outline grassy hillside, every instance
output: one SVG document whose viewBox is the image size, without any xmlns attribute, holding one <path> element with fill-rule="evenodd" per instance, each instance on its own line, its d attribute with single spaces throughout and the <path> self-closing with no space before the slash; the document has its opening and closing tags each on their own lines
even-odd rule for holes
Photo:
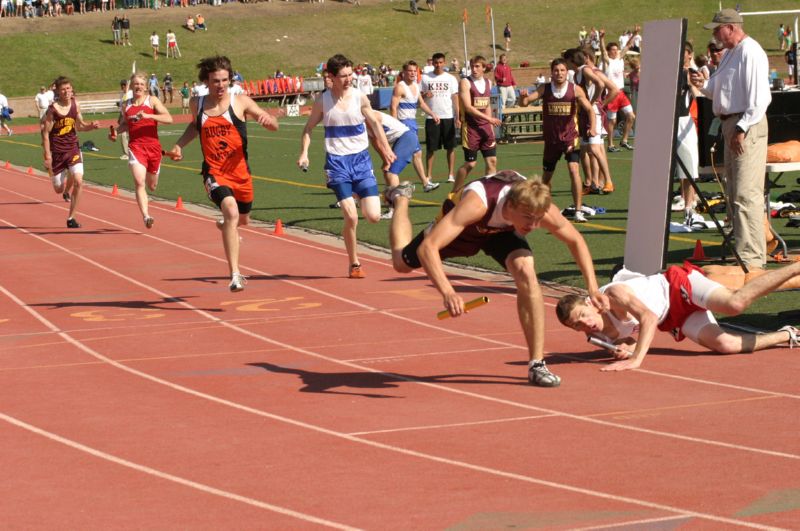
<svg viewBox="0 0 800 531">
<path fill-rule="evenodd" d="M 0 19 L 0 44 L 4 57 L 4 71 L 0 81 L 0 91 L 9 96 L 34 95 L 38 86 L 60 74 L 72 76 L 79 92 L 114 90 L 136 60 L 138 69 L 156 72 L 160 76 L 169 71 L 177 81 L 194 79 L 196 59 L 213 53 L 227 54 L 246 78 L 264 78 L 277 69 L 309 76 L 316 65 L 334 53 L 344 53 L 357 62 L 400 64 L 411 57 L 421 62 L 435 50 L 463 58 L 462 12 L 468 9 L 468 53 L 491 55 L 491 31 L 484 14 L 487 3 L 493 6 L 497 39 L 502 40 L 502 26 L 509 21 L 513 31 L 511 58 L 512 65 L 524 60 L 543 65 L 564 48 L 575 45 L 581 25 L 603 27 L 614 37 L 635 24 L 657 19 L 686 17 L 689 21 L 689 37 L 702 46 L 711 35 L 702 26 L 718 7 L 718 1 L 585 0 L 578 1 L 534 0 L 438 0 L 436 14 L 423 10 L 418 17 L 410 14 L 406 0 L 361 0 L 361 7 L 332 0 L 322 3 L 290 2 L 269 2 L 192 8 L 192 13 L 202 11 L 211 30 L 193 34 L 181 28 L 189 9 L 127 10 L 132 23 L 133 47 L 120 48 L 112 46 L 110 24 L 114 13 L 30 20 Z M 794 20 L 790 14 L 748 18 L 745 28 L 769 50 L 775 47 L 774 32 L 780 22 L 788 23 Z M 148 37 L 155 30 L 163 39 L 167 29 L 175 30 L 184 59 L 152 61 Z M 798 8 L 797 0 L 740 0 L 744 11 Z"/>
</svg>

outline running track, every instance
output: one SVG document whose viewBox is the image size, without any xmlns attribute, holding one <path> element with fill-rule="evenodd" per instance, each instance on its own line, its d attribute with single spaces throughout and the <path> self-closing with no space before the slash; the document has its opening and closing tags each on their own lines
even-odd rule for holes
<svg viewBox="0 0 800 531">
<path fill-rule="evenodd" d="M 547 321 L 548 364 L 564 381 L 559 390 L 528 387 L 512 289 L 503 279 L 459 277 L 458 287 L 467 298 L 490 292 L 492 303 L 457 320 L 435 321 L 441 300 L 422 275 L 395 275 L 384 256 L 363 257 L 368 279 L 348 280 L 342 246 L 294 233 L 276 237 L 267 227 L 243 230 L 242 263 L 250 280 L 245 292 L 231 295 L 218 234 L 209 218 L 199 211 L 177 211 L 167 204 L 154 204 L 155 228 L 145 233 L 133 199 L 111 196 L 106 188 L 88 188 L 79 211 L 82 230 L 65 229 L 66 207 L 44 177 L 0 169 L 0 271 L 0 465 L 5 473 L 0 491 L 0 519 L 6 528 L 231 528 L 494 529 L 506 527 L 559 529 L 794 528 L 800 520 L 800 356 L 789 348 L 738 356 L 697 355 L 692 345 L 660 336 L 643 370 L 615 375 L 598 372 L 604 357 L 575 333 L 559 327 L 549 298 Z"/>
</svg>

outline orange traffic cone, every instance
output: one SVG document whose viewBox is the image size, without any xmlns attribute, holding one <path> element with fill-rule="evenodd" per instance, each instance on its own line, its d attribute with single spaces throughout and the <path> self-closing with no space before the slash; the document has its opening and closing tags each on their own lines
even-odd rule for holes
<svg viewBox="0 0 800 531">
<path fill-rule="evenodd" d="M 176 210 L 184 210 L 184 208 L 182 198 L 181 196 L 178 196 L 177 201 L 175 207 Z"/>
<path fill-rule="evenodd" d="M 284 235 L 284 230 L 283 225 L 281 219 L 277 219 L 274 230 L 274 235 L 281 236 L 279 235 Z"/>
<path fill-rule="evenodd" d="M 690 260 L 693 261 L 702 261 L 706 260 L 706 256 L 700 239 L 697 239 L 695 247 L 694 252 Z"/>
<path fill-rule="evenodd" d="M 111 195 L 116 197 L 117 196 L 119 195 L 117 184 L 114 184 L 111 193 Z"/>
<path fill-rule="evenodd" d="M 11 164 L 10 161 L 7 160 L 5 163 L 5 169 L 9 169 L 11 168 Z"/>
<path fill-rule="evenodd" d="M 33 168 L 30 165 L 27 170 L 27 174 L 32 175 L 34 174 Z"/>
</svg>

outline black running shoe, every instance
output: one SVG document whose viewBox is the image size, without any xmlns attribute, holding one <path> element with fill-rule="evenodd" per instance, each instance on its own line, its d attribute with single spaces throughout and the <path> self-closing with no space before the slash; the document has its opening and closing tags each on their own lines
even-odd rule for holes
<svg viewBox="0 0 800 531">
<path fill-rule="evenodd" d="M 73 218 L 69 218 L 66 224 L 67 228 L 76 229 L 81 228 L 81 224 L 78 222 Z"/>
<path fill-rule="evenodd" d="M 65 200 L 63 201 L 70 202 L 71 200 L 71 198 L 69 193 L 65 191 L 62 195 L 62 198 Z"/>
</svg>

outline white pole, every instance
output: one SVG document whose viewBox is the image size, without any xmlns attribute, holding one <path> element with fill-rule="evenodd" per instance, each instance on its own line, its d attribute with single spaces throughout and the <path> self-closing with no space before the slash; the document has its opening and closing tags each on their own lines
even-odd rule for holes
<svg viewBox="0 0 800 531">
<path fill-rule="evenodd" d="M 464 65 L 467 67 L 469 66 L 469 57 L 467 47 L 466 26 L 466 22 L 462 22 L 462 26 L 464 43 L 465 61 Z"/>
<path fill-rule="evenodd" d="M 493 8 L 490 8 L 491 29 L 492 33 L 492 42 L 493 56 L 494 64 L 497 65 L 496 43 L 495 34 L 495 28 L 493 14 Z"/>
</svg>

